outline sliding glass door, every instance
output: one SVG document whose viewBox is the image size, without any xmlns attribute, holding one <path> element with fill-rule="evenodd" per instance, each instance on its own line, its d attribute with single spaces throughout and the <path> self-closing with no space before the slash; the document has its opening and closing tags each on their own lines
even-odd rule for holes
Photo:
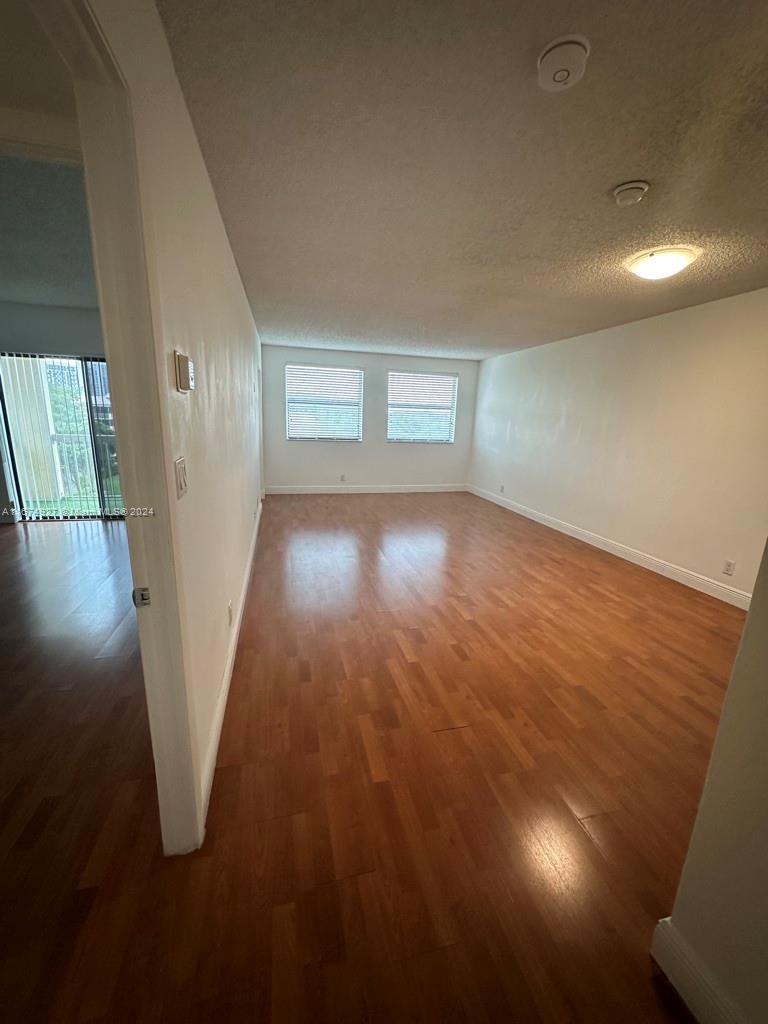
<svg viewBox="0 0 768 1024">
<path fill-rule="evenodd" d="M 114 428 L 106 364 L 103 359 L 2 353 L 0 357 L 0 380 L 2 384 L 2 405 L 19 505 L 23 519 L 47 519 L 117 517 L 124 513 L 118 470 Z"/>
<path fill-rule="evenodd" d="M 90 415 L 90 422 L 95 460 L 96 477 L 100 493 L 101 506 L 106 516 L 123 515 L 123 505 L 118 468 L 116 441 L 106 362 L 102 360 L 84 359 L 82 363 L 86 393 Z"/>
</svg>

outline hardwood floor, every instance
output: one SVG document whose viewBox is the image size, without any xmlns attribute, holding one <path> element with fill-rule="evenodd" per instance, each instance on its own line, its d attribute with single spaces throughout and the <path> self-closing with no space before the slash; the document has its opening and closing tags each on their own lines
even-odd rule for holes
<svg viewBox="0 0 768 1024">
<path fill-rule="evenodd" d="M 40 550 L 0 534 L 0 561 L 6 586 L 2 705 L 2 933 L 12 957 L 0 976 L 2 1005 L 19 1021 L 493 1021 L 626 1024 L 683 1020 L 653 978 L 647 951 L 654 922 L 670 910 L 744 613 L 466 494 L 277 496 L 267 499 L 219 754 L 204 848 L 186 858 L 162 859 L 137 664 L 116 606 L 109 637 L 100 595 L 110 588 L 83 554 L 79 569 L 94 581 L 74 599 L 68 575 L 60 570 L 48 592 Z M 125 569 L 121 537 L 112 555 Z"/>
<path fill-rule="evenodd" d="M 87 521 L 39 523 L 0 527 L 0 577 L 2 581 L 2 613 L 0 620 L 0 1017 L 5 1021 L 37 1022 L 50 1019 L 59 986 L 69 984 L 78 942 L 101 902 L 109 900 L 110 864 L 119 865 L 123 880 L 129 863 L 121 846 L 128 831 L 133 833 L 134 858 L 142 835 L 154 851 L 159 841 L 153 768 L 139 658 L 124 523 Z M 80 966 L 95 981 L 105 970 L 99 958 Z"/>
</svg>

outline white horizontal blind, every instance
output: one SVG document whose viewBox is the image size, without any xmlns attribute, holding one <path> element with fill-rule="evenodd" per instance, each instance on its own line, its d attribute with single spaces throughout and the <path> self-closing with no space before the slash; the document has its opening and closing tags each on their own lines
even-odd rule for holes
<svg viewBox="0 0 768 1024">
<path fill-rule="evenodd" d="M 453 443 L 454 437 L 458 376 L 453 374 L 431 374 L 394 372 L 388 373 L 388 440 L 435 443 Z"/>
<path fill-rule="evenodd" d="M 362 440 L 363 371 L 359 369 L 297 365 L 286 365 L 285 370 L 287 439 Z"/>
</svg>

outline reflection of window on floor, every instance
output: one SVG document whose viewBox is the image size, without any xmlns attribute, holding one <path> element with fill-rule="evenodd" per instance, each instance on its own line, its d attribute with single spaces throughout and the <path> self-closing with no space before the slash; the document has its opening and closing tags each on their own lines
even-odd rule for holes
<svg viewBox="0 0 768 1024">
<path fill-rule="evenodd" d="M 444 594 L 446 581 L 442 573 L 446 557 L 448 534 L 441 526 L 413 526 L 406 523 L 401 526 L 387 525 L 381 533 L 378 549 L 377 569 L 378 583 L 389 600 L 406 603 L 416 595 L 422 600 L 439 601 Z"/>
<path fill-rule="evenodd" d="M 2 354 L 0 359 L 5 425 L 9 436 L 18 502 L 27 519 L 121 515 L 123 508 L 117 461 L 116 443 L 106 364 L 102 359 Z"/>
<path fill-rule="evenodd" d="M 334 612 L 349 606 L 351 614 L 359 598 L 360 576 L 359 543 L 355 533 L 343 528 L 326 530 L 296 529 L 289 537 L 285 562 L 285 593 L 293 611 L 320 614 Z"/>
</svg>

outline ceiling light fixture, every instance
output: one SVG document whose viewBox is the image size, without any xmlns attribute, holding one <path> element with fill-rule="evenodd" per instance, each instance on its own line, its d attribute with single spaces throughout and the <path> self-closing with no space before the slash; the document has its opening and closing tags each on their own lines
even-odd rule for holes
<svg viewBox="0 0 768 1024">
<path fill-rule="evenodd" d="M 674 276 L 686 268 L 698 257 L 699 253 L 692 248 L 684 247 L 663 247 L 641 253 L 631 258 L 625 265 L 628 270 L 637 276 L 649 280 L 658 280 Z"/>
</svg>

